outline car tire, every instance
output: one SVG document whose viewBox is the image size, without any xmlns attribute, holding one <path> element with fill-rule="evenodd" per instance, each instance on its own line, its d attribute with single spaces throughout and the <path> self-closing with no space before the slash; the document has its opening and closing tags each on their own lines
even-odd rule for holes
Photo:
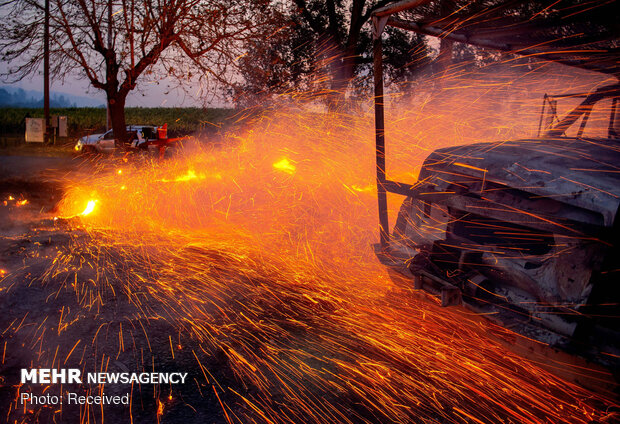
<svg viewBox="0 0 620 424">
<path fill-rule="evenodd" d="M 86 145 L 84 147 L 83 145 L 81 152 L 83 156 L 91 157 L 96 155 L 97 153 L 97 151 L 94 146 Z"/>
</svg>

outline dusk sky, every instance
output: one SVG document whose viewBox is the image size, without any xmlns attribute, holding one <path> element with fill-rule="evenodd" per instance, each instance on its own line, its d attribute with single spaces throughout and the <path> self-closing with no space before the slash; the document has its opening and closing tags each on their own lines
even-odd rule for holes
<svg viewBox="0 0 620 424">
<path fill-rule="evenodd" d="M 127 106 L 132 107 L 183 107 L 202 106 L 204 101 L 193 94 L 199 92 L 199 85 L 189 88 L 187 94 L 181 90 L 168 90 L 165 81 L 155 82 L 144 81 L 139 83 L 137 89 L 130 93 L 127 100 Z M 51 80 L 51 93 L 66 94 L 89 97 L 100 100 L 105 105 L 105 96 L 103 91 L 92 88 L 88 82 L 74 77 L 68 77 L 63 84 L 59 81 Z M 0 80 L 0 85 L 4 85 L 43 92 L 43 76 L 38 74 L 12 84 Z M 208 106 L 219 107 L 226 105 L 222 102 L 217 100 L 206 101 Z M 0 61 L 0 70 L 3 71 L 7 68 L 6 63 Z"/>
</svg>

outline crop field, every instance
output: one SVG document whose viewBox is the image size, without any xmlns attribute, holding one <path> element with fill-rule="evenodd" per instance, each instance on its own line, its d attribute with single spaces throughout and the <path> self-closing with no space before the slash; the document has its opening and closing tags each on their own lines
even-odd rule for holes
<svg viewBox="0 0 620 424">
<path fill-rule="evenodd" d="M 161 125 L 167 122 L 170 133 L 185 134 L 217 130 L 227 121 L 233 121 L 237 111 L 233 109 L 216 108 L 126 108 L 126 120 L 128 124 L 150 124 Z M 67 116 L 69 137 L 79 137 L 89 132 L 104 130 L 106 122 L 106 110 L 102 108 L 52 108 L 51 115 Z M 43 109 L 17 108 L 2 108 L 0 112 L 0 136 L 23 136 L 25 127 L 25 117 L 44 117 Z"/>
</svg>

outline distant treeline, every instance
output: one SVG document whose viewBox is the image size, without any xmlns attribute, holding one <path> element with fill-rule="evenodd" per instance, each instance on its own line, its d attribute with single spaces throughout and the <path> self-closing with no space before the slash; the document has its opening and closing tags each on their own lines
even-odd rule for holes
<svg viewBox="0 0 620 424">
<path fill-rule="evenodd" d="M 34 97 L 24 90 L 19 88 L 12 92 L 4 88 L 0 88 L 0 108 L 11 107 L 34 108 L 43 108 L 43 97 Z M 76 107 L 76 104 L 74 103 L 68 98 L 63 95 L 52 94 L 50 101 L 50 106 L 55 108 Z"/>
<path fill-rule="evenodd" d="M 168 124 L 169 134 L 173 136 L 215 131 L 227 122 L 232 121 L 237 113 L 235 109 L 215 108 L 125 108 L 127 125 L 133 124 L 158 125 Z M 67 116 L 69 137 L 79 137 L 90 132 L 99 132 L 105 130 L 106 120 L 106 110 L 102 108 L 51 108 L 51 115 Z M 0 134 L 7 135 L 23 135 L 25 130 L 25 117 L 40 118 L 44 117 L 43 109 L 19 108 L 1 108 L 0 113 Z"/>
</svg>

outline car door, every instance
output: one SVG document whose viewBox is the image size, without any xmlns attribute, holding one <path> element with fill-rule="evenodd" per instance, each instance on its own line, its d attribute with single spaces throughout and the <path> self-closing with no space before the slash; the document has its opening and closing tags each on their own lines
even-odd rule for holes
<svg viewBox="0 0 620 424">
<path fill-rule="evenodd" d="M 109 130 L 109 131 L 105 133 L 99 141 L 98 144 L 98 149 L 99 151 L 108 153 L 113 151 L 115 147 L 115 139 L 113 130 Z"/>
</svg>

